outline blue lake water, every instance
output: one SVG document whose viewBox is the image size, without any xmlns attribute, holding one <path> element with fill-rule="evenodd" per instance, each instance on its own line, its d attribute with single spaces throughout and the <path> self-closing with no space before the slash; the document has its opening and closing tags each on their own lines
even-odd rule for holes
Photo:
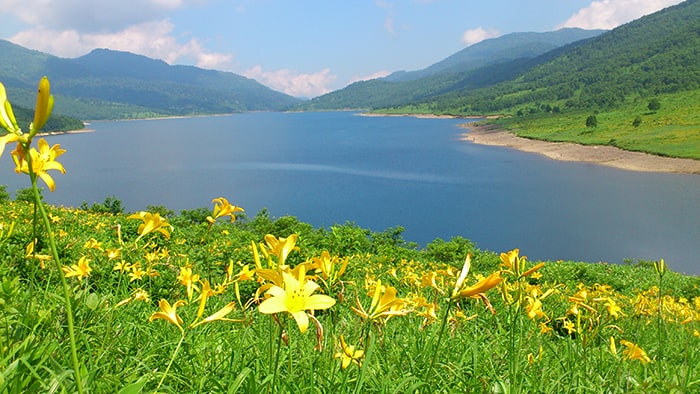
<svg viewBox="0 0 700 394">
<path fill-rule="evenodd" d="M 212 205 L 210 199 L 221 196 L 244 208 L 251 217 L 264 207 L 277 217 L 288 214 L 319 227 L 349 221 L 378 232 L 397 225 L 405 228 L 404 239 L 424 245 L 434 239 L 461 236 L 473 240 L 479 248 L 500 252 L 517 247 L 531 259 L 623 262 L 625 258 L 655 260 L 662 258 L 676 271 L 700 274 L 700 176 L 630 172 L 584 163 L 561 162 L 505 148 L 483 146 L 460 140 L 461 119 L 421 119 L 406 117 L 361 117 L 349 112 L 326 112 L 318 113 L 252 113 L 213 117 L 93 123 L 88 127 L 96 132 L 48 137 L 50 144 L 59 143 L 68 151 L 61 159 L 68 172 L 64 175 L 56 174 L 57 190 L 53 193 L 45 192 L 47 202 L 77 207 L 82 201 L 101 202 L 110 194 L 122 200 L 128 211 L 142 210 L 148 205 L 164 205 L 176 211 Z M 0 160 L 0 184 L 7 184 L 10 191 L 28 186 L 28 179 L 14 174 L 8 149 Z"/>
</svg>

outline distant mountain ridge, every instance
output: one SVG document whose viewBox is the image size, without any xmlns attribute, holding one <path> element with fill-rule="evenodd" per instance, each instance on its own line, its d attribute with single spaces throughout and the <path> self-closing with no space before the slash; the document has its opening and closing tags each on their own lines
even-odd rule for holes
<svg viewBox="0 0 700 394">
<path fill-rule="evenodd" d="M 0 79 L 19 105 L 32 108 L 36 83 L 42 75 L 48 75 L 52 82 L 52 90 L 57 97 L 55 111 L 84 119 L 104 119 L 225 113 L 260 110 L 282 110 L 301 102 L 297 98 L 275 91 L 251 79 L 229 72 L 207 70 L 192 66 L 169 65 L 163 61 L 132 53 L 105 49 L 96 49 L 86 55 L 73 59 L 66 59 L 27 49 L 0 39 L 0 50 L 3 54 L 3 61 L 0 65 Z"/>
<path fill-rule="evenodd" d="M 640 18 L 609 31 L 578 40 L 533 57 L 527 57 L 528 49 L 510 45 L 513 53 L 519 51 L 526 57 L 508 59 L 503 55 L 495 61 L 482 53 L 471 65 L 463 58 L 470 52 L 470 47 L 415 74 L 407 73 L 392 74 L 387 78 L 359 82 L 301 104 L 301 108 L 312 110 L 352 109 L 399 113 L 429 113 L 461 115 L 508 114 L 512 115 L 569 110 L 583 110 L 594 111 L 611 108 L 628 100 L 700 88 L 700 33 L 700 0 L 689 0 Z M 508 53 L 498 49 L 499 38 L 483 42 L 491 54 Z M 471 51 L 484 50 L 475 45 Z"/>
<path fill-rule="evenodd" d="M 341 89 L 315 98 L 300 105 L 302 109 L 317 110 L 346 109 L 370 109 L 406 105 L 413 102 L 422 101 L 463 88 L 471 89 L 480 88 L 513 78 L 535 65 L 549 60 L 546 54 L 563 47 L 574 45 L 599 36 L 605 30 L 587 30 L 572 28 L 543 33 L 513 33 L 497 38 L 486 40 L 466 48 L 422 70 L 408 72 L 404 71 L 391 74 L 384 78 L 358 82 Z"/>
<path fill-rule="evenodd" d="M 467 47 L 444 59 L 421 70 L 413 71 L 402 71 L 393 73 L 382 79 L 390 81 L 404 81 L 417 79 L 442 72 L 462 72 L 479 68 L 491 64 L 501 63 L 523 58 L 533 58 L 559 47 L 581 40 L 597 36 L 605 32 L 607 30 L 586 30 L 578 28 L 564 28 L 551 32 L 535 32 L 511 33 L 495 38 L 487 39 Z"/>
</svg>

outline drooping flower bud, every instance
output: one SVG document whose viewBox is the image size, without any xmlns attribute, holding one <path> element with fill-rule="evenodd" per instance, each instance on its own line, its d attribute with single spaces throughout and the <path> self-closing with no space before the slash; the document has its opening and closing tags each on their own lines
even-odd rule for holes
<svg viewBox="0 0 700 394">
<path fill-rule="evenodd" d="M 30 126 L 30 136 L 33 137 L 37 132 L 43 128 L 51 114 L 54 102 L 53 96 L 50 93 L 50 83 L 47 77 L 45 75 L 40 81 L 38 87 L 37 97 L 34 118 L 33 122 Z"/>
</svg>

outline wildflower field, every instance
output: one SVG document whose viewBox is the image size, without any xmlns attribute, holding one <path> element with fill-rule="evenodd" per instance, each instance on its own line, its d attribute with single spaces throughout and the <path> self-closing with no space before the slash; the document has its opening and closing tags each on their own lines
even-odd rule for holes
<svg viewBox="0 0 700 394">
<path fill-rule="evenodd" d="M 211 206 L 174 213 L 161 206 L 143 212 L 122 213 L 117 199 L 76 209 L 44 205 L 37 181 L 41 179 L 52 190 L 61 185 L 51 177 L 66 170 L 57 160 L 65 151 L 40 139 L 33 148 L 33 139 L 53 103 L 42 80 L 37 102 L 37 114 L 26 135 L 17 126 L 2 88 L 1 148 L 13 143 L 17 172 L 28 174 L 28 186 L 13 201 L 0 190 L 0 393 L 40 392 L 123 393 L 158 392 L 290 393 L 361 392 L 402 393 L 687 393 L 700 391 L 700 278 L 674 273 L 661 261 L 620 265 L 565 262 L 531 262 L 517 249 L 500 253 L 479 250 L 467 239 L 436 240 L 422 249 L 402 239 L 400 227 L 374 233 L 350 223 L 317 229 L 292 217 L 271 218 L 264 210 L 251 218 L 224 197 L 213 198 Z"/>
</svg>

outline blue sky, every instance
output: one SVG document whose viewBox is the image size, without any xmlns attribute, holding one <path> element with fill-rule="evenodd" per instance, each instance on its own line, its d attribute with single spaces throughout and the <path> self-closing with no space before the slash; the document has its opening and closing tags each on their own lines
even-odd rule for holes
<svg viewBox="0 0 700 394">
<path fill-rule="evenodd" d="M 682 1 L 676 0 L 498 0 L 481 1 L 459 0 L 0 0 L 0 37 L 26 47 L 68 58 L 81 56 L 96 48 L 107 48 L 132 52 L 164 60 L 171 64 L 184 64 L 234 72 L 254 79 L 277 90 L 299 97 L 313 97 L 345 86 L 354 81 L 382 76 L 394 71 L 422 69 L 480 40 L 514 32 L 545 32 L 565 27 L 598 28 L 609 29 Z"/>
</svg>

